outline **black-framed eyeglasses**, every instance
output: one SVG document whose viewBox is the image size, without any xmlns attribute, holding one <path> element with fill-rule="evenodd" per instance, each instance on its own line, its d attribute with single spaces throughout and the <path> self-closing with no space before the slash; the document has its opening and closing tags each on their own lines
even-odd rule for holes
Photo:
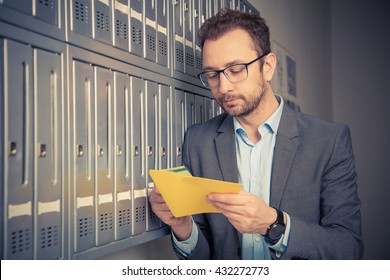
<svg viewBox="0 0 390 280">
<path fill-rule="evenodd" d="M 201 72 L 198 76 L 204 86 L 208 88 L 212 88 L 218 86 L 219 82 L 220 73 L 223 73 L 228 80 L 232 83 L 240 82 L 248 78 L 248 66 L 253 63 L 259 60 L 269 53 L 264 53 L 255 59 L 247 63 L 242 63 L 231 65 L 221 70 L 209 70 Z"/>
</svg>

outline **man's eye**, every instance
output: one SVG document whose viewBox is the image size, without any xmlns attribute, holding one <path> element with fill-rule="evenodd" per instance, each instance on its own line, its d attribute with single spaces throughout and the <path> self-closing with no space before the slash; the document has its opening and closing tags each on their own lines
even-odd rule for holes
<svg viewBox="0 0 390 280">
<path fill-rule="evenodd" d="M 237 74 L 241 72 L 245 69 L 245 66 L 241 65 L 236 65 L 231 67 L 230 67 L 227 69 L 230 74 Z"/>
<path fill-rule="evenodd" d="M 218 77 L 218 73 L 216 72 L 207 72 L 207 78 L 210 79 L 214 79 Z"/>
</svg>

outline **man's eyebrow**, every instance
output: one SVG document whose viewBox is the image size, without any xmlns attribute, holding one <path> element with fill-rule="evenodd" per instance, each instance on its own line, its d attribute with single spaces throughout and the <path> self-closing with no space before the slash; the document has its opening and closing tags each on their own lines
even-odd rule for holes
<svg viewBox="0 0 390 280">
<path fill-rule="evenodd" d="M 223 68 L 220 69 L 216 69 L 210 66 L 207 66 L 203 67 L 203 71 L 217 71 L 233 65 L 240 64 L 242 64 L 247 63 L 242 60 L 238 59 L 235 60 L 227 63 L 226 63 Z"/>
</svg>

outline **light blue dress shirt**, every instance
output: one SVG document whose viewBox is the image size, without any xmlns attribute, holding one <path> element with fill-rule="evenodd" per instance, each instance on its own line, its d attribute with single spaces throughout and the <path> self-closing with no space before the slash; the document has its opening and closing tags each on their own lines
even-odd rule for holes
<svg viewBox="0 0 390 280">
<path fill-rule="evenodd" d="M 234 117 L 234 126 L 236 137 L 236 147 L 237 163 L 239 174 L 239 182 L 243 184 L 244 190 L 259 197 L 269 205 L 270 199 L 270 188 L 274 147 L 276 139 L 284 101 L 280 96 L 276 96 L 279 102 L 279 107 L 258 129 L 262 139 L 256 143 L 252 143 L 244 129 Z M 271 259 L 270 248 L 276 252 L 276 256 L 280 257 L 287 247 L 290 230 L 290 218 L 287 214 L 287 220 L 286 231 L 277 244 L 271 244 L 266 241 L 261 234 L 243 234 L 242 243 L 242 259 Z M 179 242 L 173 234 L 174 245 L 186 256 L 190 256 L 196 245 L 198 237 L 198 230 L 196 225 L 193 221 L 193 227 L 191 235 L 188 240 Z"/>
</svg>

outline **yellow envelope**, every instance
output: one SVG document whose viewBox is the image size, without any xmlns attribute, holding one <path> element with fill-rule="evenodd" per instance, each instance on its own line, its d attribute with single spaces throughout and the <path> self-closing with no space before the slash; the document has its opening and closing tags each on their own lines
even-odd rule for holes
<svg viewBox="0 0 390 280">
<path fill-rule="evenodd" d="M 172 213 L 176 217 L 180 217 L 194 214 L 205 213 L 216 213 L 221 211 L 218 210 L 210 204 L 206 202 L 207 195 L 211 193 L 237 193 L 242 189 L 242 184 L 228 182 L 198 177 L 192 177 L 184 166 L 170 170 L 150 170 L 149 173 Z"/>
</svg>

